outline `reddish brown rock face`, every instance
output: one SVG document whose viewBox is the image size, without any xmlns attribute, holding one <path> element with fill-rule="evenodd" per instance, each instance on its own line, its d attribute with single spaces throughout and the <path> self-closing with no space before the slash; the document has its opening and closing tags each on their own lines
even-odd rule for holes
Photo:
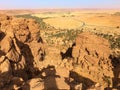
<svg viewBox="0 0 120 90">
<path fill-rule="evenodd" d="M 32 19 L 17 18 L 10 16 L 4 15 L 0 15 L 0 90 L 38 90 L 47 89 L 54 90 L 58 89 L 63 90 L 84 90 L 91 89 L 102 90 L 107 86 L 112 86 L 113 70 L 112 66 L 111 61 L 109 58 L 110 52 L 111 54 L 110 46 L 107 40 L 90 33 L 86 33 L 86 32 L 80 34 L 76 39 L 75 45 L 67 49 L 66 53 L 62 53 L 58 48 L 45 45 L 44 44 L 40 36 L 40 34 L 39 25 Z M 115 76 L 119 77 L 119 71 L 119 67 L 117 71 L 117 69 L 115 69 L 118 74 Z M 47 50 L 45 50 L 46 46 L 47 46 Z"/>
<path fill-rule="evenodd" d="M 9 77 L 11 75 L 18 77 L 22 77 L 25 81 L 26 80 L 34 75 L 34 72 L 37 70 L 33 67 L 37 67 L 37 63 L 43 60 L 43 58 L 45 54 L 44 47 L 43 49 L 43 44 L 41 40 L 39 26 L 35 21 L 31 19 L 17 18 L 9 16 L 4 15 L 0 15 L 0 72 L 1 70 L 0 76 L 6 75 L 3 77 Z M 27 74 L 30 74 L 30 77 L 27 76 Z M 4 85 L 4 83 L 3 83 L 0 81 L 2 84 L 3 87 Z M 6 70 L 5 67 L 2 66 L 6 66 Z M 12 68 L 12 72 L 11 74 L 11 70 Z M 6 57 L 3 59 L 1 58 Z M 1 81 L 1 77 L 0 78 Z M 0 87 L 1 89 L 1 85 Z M 3 74 L 4 73 L 6 74 Z M 7 80 L 6 81 L 7 83 Z"/>
<path fill-rule="evenodd" d="M 103 38 L 102 38 L 90 33 L 82 33 L 77 37 L 76 41 L 76 45 L 73 48 L 72 55 L 74 58 L 74 62 L 79 65 L 78 70 L 80 74 L 86 77 L 88 77 L 92 80 L 96 82 L 101 82 L 105 80 L 103 80 L 104 76 L 112 78 L 113 76 L 111 60 L 109 59 L 110 51 L 110 46 L 108 42 L 108 41 Z"/>
</svg>

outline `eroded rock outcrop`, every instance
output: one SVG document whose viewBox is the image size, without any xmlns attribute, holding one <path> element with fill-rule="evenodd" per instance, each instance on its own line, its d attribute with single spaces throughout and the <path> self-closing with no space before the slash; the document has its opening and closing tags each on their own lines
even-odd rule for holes
<svg viewBox="0 0 120 90">
<path fill-rule="evenodd" d="M 12 76 L 16 77 L 20 77 L 24 80 L 28 80 L 30 78 L 34 77 L 35 73 L 39 68 L 39 65 L 36 64 L 44 59 L 45 51 L 43 45 L 42 38 L 41 40 L 40 34 L 39 25 L 32 19 L 16 18 L 11 16 L 4 15 L 0 15 L 0 88 L 4 87 L 5 83 L 9 83 L 10 78 L 9 80 L 8 78 Z"/>
<path fill-rule="evenodd" d="M 110 53 L 110 46 L 107 40 L 103 38 L 97 36 L 93 34 L 84 32 L 85 33 L 81 33 L 77 38 L 75 44 L 76 44 L 73 48 L 72 55 L 74 58 L 74 62 L 79 65 L 75 68 L 76 73 L 77 72 L 79 72 L 80 75 L 90 79 L 95 82 L 98 82 L 107 87 L 108 86 L 112 86 L 112 80 L 113 74 L 111 60 L 109 59 Z"/>
<path fill-rule="evenodd" d="M 82 90 L 91 89 L 98 89 L 102 90 L 106 87 L 112 86 L 112 81 L 113 73 L 111 61 L 109 58 L 110 52 L 111 54 L 110 46 L 107 40 L 90 33 L 83 33 L 78 36 L 76 40 L 75 45 L 67 50 L 65 53 L 60 52 L 60 50 L 54 47 L 48 47 L 46 51 L 48 52 L 46 54 L 45 51 L 45 46 L 40 36 L 40 34 L 39 25 L 32 19 L 16 18 L 11 16 L 1 15 L 0 16 L 0 90 L 32 90 L 49 89 L 53 90 L 58 89 L 64 89 L 79 90 L 84 89 Z"/>
</svg>

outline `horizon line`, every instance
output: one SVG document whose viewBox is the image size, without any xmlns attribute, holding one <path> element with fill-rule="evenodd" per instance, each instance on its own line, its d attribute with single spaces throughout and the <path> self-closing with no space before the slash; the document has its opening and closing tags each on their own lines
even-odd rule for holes
<svg viewBox="0 0 120 90">
<path fill-rule="evenodd" d="M 120 10 L 120 8 L 9 8 L 11 9 L 8 8 L 4 9 L 6 8 L 2 9 L 0 7 L 0 10 L 78 10 L 76 9 L 81 10 Z"/>
</svg>

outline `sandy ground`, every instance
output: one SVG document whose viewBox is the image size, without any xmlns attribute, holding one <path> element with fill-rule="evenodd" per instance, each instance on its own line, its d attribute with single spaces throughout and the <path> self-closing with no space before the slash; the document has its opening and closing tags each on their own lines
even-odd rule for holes
<svg viewBox="0 0 120 90">
<path fill-rule="evenodd" d="M 119 9 L 118 11 L 116 10 L 88 10 L 84 11 L 70 11 L 70 12 L 68 11 L 64 12 L 66 11 L 60 12 L 48 12 L 44 13 L 32 14 L 32 16 L 36 16 L 44 19 L 43 20 L 43 21 L 48 24 L 56 28 L 57 29 L 79 29 L 84 28 L 84 30 L 89 31 L 100 33 L 100 32 L 105 33 L 112 34 L 116 33 L 114 34 L 120 34 L 120 15 L 116 15 L 116 12 L 119 12 Z"/>
</svg>

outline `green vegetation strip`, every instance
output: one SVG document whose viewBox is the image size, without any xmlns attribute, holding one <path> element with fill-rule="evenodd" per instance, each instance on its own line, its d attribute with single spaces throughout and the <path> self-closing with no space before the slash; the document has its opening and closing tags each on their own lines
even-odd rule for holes
<svg viewBox="0 0 120 90">
<path fill-rule="evenodd" d="M 72 41 L 73 42 L 78 34 L 82 32 L 82 30 L 78 29 L 79 30 L 70 29 L 72 30 L 66 29 L 59 29 L 59 31 L 53 34 L 54 33 L 46 33 L 46 34 L 48 37 L 50 41 L 50 38 L 55 38 L 53 37 L 59 38 L 63 38 L 63 41 Z M 96 33 L 97 35 L 102 37 L 108 39 L 111 45 L 112 50 L 113 49 L 117 48 L 120 49 L 120 35 L 112 36 L 113 35 L 104 34 L 100 34 Z M 44 18 L 40 18 L 38 17 L 32 16 L 29 14 L 26 14 L 22 15 L 16 15 L 16 17 L 20 18 L 21 17 L 30 19 L 29 18 L 35 19 L 37 23 L 41 24 L 40 25 L 40 29 L 43 30 L 48 30 L 48 26 L 50 28 L 51 27 L 49 24 L 49 26 L 44 22 L 43 21 Z M 115 14 L 119 15 L 120 13 L 119 12 L 115 13 Z M 52 29 L 55 29 L 53 26 Z"/>
<path fill-rule="evenodd" d="M 33 16 L 30 15 L 32 14 L 26 14 L 22 15 L 16 15 L 16 17 L 20 18 L 21 17 L 29 19 L 31 18 L 35 20 L 36 22 L 40 24 L 40 29 L 46 29 L 47 27 L 46 23 L 44 23 L 42 18 L 37 17 Z"/>
<path fill-rule="evenodd" d="M 96 34 L 98 35 L 108 40 L 109 40 L 112 50 L 113 49 L 117 48 L 120 49 L 120 35 L 112 36 L 113 35 L 103 34 Z"/>
</svg>

